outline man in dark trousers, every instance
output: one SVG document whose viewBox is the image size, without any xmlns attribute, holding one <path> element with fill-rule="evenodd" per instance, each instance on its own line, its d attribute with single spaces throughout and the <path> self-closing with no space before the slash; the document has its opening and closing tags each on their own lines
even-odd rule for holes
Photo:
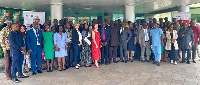
<svg viewBox="0 0 200 85">
<path fill-rule="evenodd" d="M 194 38 L 194 34 L 192 29 L 187 27 L 187 24 L 185 23 L 182 24 L 183 28 L 181 29 L 180 30 L 178 35 L 180 42 L 179 40 L 180 47 L 179 45 L 179 49 L 181 49 L 182 53 L 182 59 L 181 63 L 184 63 L 185 61 L 185 54 L 187 50 L 187 63 L 190 64 L 191 54 L 191 49 L 194 44 L 194 40 L 195 42 Z"/>
<path fill-rule="evenodd" d="M 114 26 L 114 22 L 112 20 L 111 22 L 111 26 L 108 28 L 110 33 L 109 48 L 109 63 L 111 63 L 112 62 L 112 58 L 113 58 L 113 62 L 115 63 L 117 63 L 116 59 L 117 57 L 117 51 L 119 43 L 119 34 L 120 36 L 118 28 Z"/>
<path fill-rule="evenodd" d="M 42 52 L 42 32 L 40 29 L 39 31 L 38 24 L 39 23 L 35 22 L 34 21 L 33 26 L 28 32 L 27 30 L 26 37 L 26 44 L 28 52 L 30 55 L 31 61 L 31 65 L 32 75 L 36 75 L 35 70 L 35 62 L 36 60 L 34 59 L 37 59 L 37 71 L 38 73 L 42 73 L 41 68 Z"/>
<path fill-rule="evenodd" d="M 104 22 L 101 23 L 101 28 L 98 29 L 100 33 L 101 37 L 101 46 L 102 44 L 101 53 L 101 64 L 104 64 L 104 59 L 105 61 L 106 66 L 108 63 L 108 47 L 110 36 L 109 30 L 110 29 L 106 28 L 106 23 Z"/>
<path fill-rule="evenodd" d="M 120 30 L 120 62 L 124 62 L 127 63 L 127 44 L 130 39 L 132 34 L 130 30 L 129 29 L 125 27 L 125 23 L 123 22 L 122 22 Z M 123 61 L 123 53 L 125 55 L 124 58 L 125 61 Z"/>
<path fill-rule="evenodd" d="M 19 31 L 19 27 L 18 24 L 13 24 L 12 27 L 12 32 L 8 35 L 8 39 L 10 43 L 10 55 L 12 59 L 11 73 L 12 75 L 13 82 L 17 83 L 20 82 L 17 78 L 16 75 L 16 70 L 17 68 L 19 78 L 26 78 L 29 76 L 24 76 L 22 73 L 22 67 L 24 55 L 23 56 L 24 52 L 24 42 L 22 38 L 22 36 Z"/>
</svg>

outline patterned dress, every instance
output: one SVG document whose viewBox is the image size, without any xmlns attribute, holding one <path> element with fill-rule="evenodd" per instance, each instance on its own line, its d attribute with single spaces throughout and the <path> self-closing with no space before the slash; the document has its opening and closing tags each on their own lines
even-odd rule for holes
<svg viewBox="0 0 200 85">
<path fill-rule="evenodd" d="M 82 43 L 82 50 L 80 54 L 81 62 L 82 65 L 89 64 L 92 62 L 91 51 L 91 40 L 88 38 L 91 38 L 91 34 L 86 30 L 83 30 L 82 33 L 83 40 Z"/>
<path fill-rule="evenodd" d="M 3 28 L 0 33 L 0 43 L 4 53 L 5 52 L 7 51 L 5 50 L 10 50 L 10 46 L 9 48 L 10 44 L 8 40 L 8 36 L 11 31 L 9 27 L 7 26 Z"/>
<path fill-rule="evenodd" d="M 93 40 L 92 43 L 92 59 L 95 60 L 100 60 L 101 58 L 101 54 L 100 50 L 101 46 L 100 33 L 97 31 L 98 32 L 94 31 L 95 33 L 95 37 L 96 43 L 98 47 L 97 49 L 95 44 Z"/>
</svg>

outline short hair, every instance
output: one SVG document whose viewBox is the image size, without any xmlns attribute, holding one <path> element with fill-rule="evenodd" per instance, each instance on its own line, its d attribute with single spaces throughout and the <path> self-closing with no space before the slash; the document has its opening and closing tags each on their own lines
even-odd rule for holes
<svg viewBox="0 0 200 85">
<path fill-rule="evenodd" d="M 75 22 L 74 24 L 74 28 L 76 25 L 81 25 L 77 22 Z"/>
</svg>

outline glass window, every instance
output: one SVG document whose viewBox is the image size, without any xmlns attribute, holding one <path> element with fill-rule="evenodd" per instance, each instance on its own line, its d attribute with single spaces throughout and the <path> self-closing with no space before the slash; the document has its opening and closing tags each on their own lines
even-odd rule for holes
<svg viewBox="0 0 200 85">
<path fill-rule="evenodd" d="M 124 14 L 113 14 L 113 21 L 120 19 L 122 22 L 124 19 Z"/>
</svg>

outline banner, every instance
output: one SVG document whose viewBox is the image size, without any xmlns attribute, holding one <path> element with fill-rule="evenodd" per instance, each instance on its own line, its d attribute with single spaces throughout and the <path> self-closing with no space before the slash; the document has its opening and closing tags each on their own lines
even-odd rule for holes
<svg viewBox="0 0 200 85">
<path fill-rule="evenodd" d="M 179 13 L 175 13 L 173 14 L 173 18 L 176 18 L 178 23 L 179 21 L 180 20 L 181 20 L 185 23 L 187 23 L 188 27 L 190 22 L 191 17 L 191 13 L 189 12 L 181 12 Z"/>
<path fill-rule="evenodd" d="M 34 19 L 38 17 L 39 19 L 40 17 L 40 24 L 42 24 L 42 26 L 45 22 L 45 12 L 37 12 L 27 11 L 23 11 L 24 23 L 24 25 L 28 28 L 26 29 L 30 29 L 30 25 L 35 21 Z"/>
</svg>

